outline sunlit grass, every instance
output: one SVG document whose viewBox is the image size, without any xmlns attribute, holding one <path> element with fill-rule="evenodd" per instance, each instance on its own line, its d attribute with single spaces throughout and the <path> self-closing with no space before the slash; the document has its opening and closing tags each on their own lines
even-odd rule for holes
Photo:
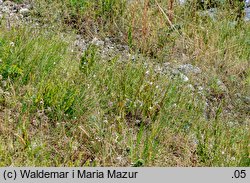
<svg viewBox="0 0 250 183">
<path fill-rule="evenodd" d="M 106 0 L 95 3 L 88 1 L 54 1 L 51 5 L 42 0 L 34 6 L 33 15 L 37 17 L 42 25 L 51 25 L 37 30 L 28 25 L 13 28 L 9 30 L 2 25 L 0 33 L 0 166 L 249 166 L 249 111 L 247 104 L 237 99 L 236 95 L 249 96 L 250 25 L 246 22 L 234 24 L 226 11 L 219 12 L 216 20 L 192 11 L 186 7 L 176 6 L 171 27 L 159 7 L 166 11 L 166 1 L 161 1 L 158 7 L 153 0 L 146 5 L 138 1 L 127 3 L 114 0 Z M 144 57 L 136 60 L 118 60 L 120 52 L 108 59 L 101 58 L 101 48 L 90 44 L 84 53 L 76 53 L 73 46 L 74 36 L 68 25 L 73 25 L 73 30 L 83 34 L 88 38 L 97 34 L 101 37 L 122 35 L 118 43 L 129 44 L 131 54 L 142 53 Z M 178 77 L 173 78 L 155 71 L 154 64 L 160 64 L 165 62 L 178 63 L 190 63 L 202 69 L 201 76 L 192 76 L 187 84 Z M 201 85 L 205 88 L 203 94 L 190 88 L 188 84 Z M 221 80 L 227 87 L 227 91 L 221 90 L 216 83 Z M 210 112 L 206 111 L 206 99 L 210 101 Z M 92 31 L 93 24 L 99 28 L 99 32 Z M 207 112 L 209 117 L 203 114 Z"/>
</svg>

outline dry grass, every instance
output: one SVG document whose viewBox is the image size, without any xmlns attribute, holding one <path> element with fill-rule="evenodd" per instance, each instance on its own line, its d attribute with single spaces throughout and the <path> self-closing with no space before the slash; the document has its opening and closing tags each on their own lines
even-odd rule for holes
<svg viewBox="0 0 250 183">
<path fill-rule="evenodd" d="M 134 1 L 130 2 L 117 0 L 102 1 L 53 1 L 52 5 L 44 1 L 34 1 L 33 17 L 38 19 L 42 26 L 38 29 L 34 29 L 28 24 L 8 30 L 2 25 L 0 32 L 0 73 L 1 77 L 0 110 L 0 166 L 249 166 L 249 104 L 243 98 L 249 96 L 250 72 L 249 68 L 250 48 L 250 22 L 234 23 L 228 11 L 221 9 L 217 14 L 216 20 L 197 11 L 191 11 L 196 8 L 190 5 L 180 6 L 172 1 Z M 129 59 L 119 62 L 119 52 L 107 59 L 101 57 L 102 48 L 91 45 L 84 53 L 72 52 L 73 32 L 81 33 L 87 40 L 95 37 L 104 38 L 108 36 L 116 38 L 116 44 L 129 44 L 131 54 L 142 54 L 136 62 Z M 189 63 L 199 67 L 202 71 L 201 75 L 190 74 L 188 84 L 204 87 L 204 95 L 200 95 L 198 90 L 192 91 L 185 82 L 155 72 L 154 66 L 169 62 L 174 65 Z M 218 86 L 219 81 L 224 83 L 224 89 Z M 210 103 L 206 109 L 205 98 Z"/>
</svg>

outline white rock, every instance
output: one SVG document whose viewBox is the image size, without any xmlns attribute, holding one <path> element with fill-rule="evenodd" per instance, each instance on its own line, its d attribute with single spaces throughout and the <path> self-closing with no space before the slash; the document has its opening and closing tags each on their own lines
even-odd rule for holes
<svg viewBox="0 0 250 183">
<path fill-rule="evenodd" d="M 21 13 L 19 14 L 22 14 L 24 16 L 28 16 L 30 12 L 31 11 L 27 8 L 21 8 L 19 12 Z"/>
<path fill-rule="evenodd" d="M 187 74 L 192 73 L 197 74 L 201 73 L 201 69 L 190 64 L 183 64 L 185 65 L 180 65 L 178 68 L 178 70 L 184 73 L 185 74 Z"/>
<path fill-rule="evenodd" d="M 250 105 L 250 97 L 246 96 L 243 96 L 242 99 L 245 103 Z"/>
<path fill-rule="evenodd" d="M 92 38 L 94 39 L 90 42 L 93 44 L 97 46 L 103 46 L 104 45 L 104 41 L 97 40 L 99 39 L 95 37 L 96 38 Z"/>
<path fill-rule="evenodd" d="M 187 86 L 191 91 L 195 91 L 195 89 L 192 84 L 188 84 Z"/>
<path fill-rule="evenodd" d="M 221 91 L 225 92 L 229 91 L 228 90 L 226 86 L 222 81 L 218 79 L 217 81 L 217 85 Z"/>
<path fill-rule="evenodd" d="M 189 81 L 189 78 L 185 75 L 181 73 L 180 74 L 180 78 L 185 82 Z"/>
</svg>

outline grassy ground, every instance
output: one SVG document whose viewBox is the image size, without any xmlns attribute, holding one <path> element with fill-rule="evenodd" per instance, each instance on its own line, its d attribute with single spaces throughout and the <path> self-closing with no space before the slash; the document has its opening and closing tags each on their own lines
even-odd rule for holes
<svg viewBox="0 0 250 183">
<path fill-rule="evenodd" d="M 48 2 L 44 0 L 30 0 L 35 5 L 30 14 L 39 22 L 39 28 L 26 24 L 8 29 L 3 19 L 1 23 L 0 41 L 0 166 L 196 166 L 249 166 L 249 101 L 244 100 L 250 95 L 250 59 L 250 22 L 233 22 L 235 14 L 222 7 L 215 20 L 208 16 L 204 16 L 191 5 L 183 7 L 175 4 L 173 11 L 173 21 L 169 21 L 166 1 L 146 1 L 100 0 L 96 1 L 70 0 Z M 91 44 L 84 53 L 79 54 L 72 50 L 75 33 L 81 33 L 86 39 L 112 37 L 117 38 L 117 43 L 129 45 L 131 54 L 141 54 L 145 56 L 135 62 L 129 59 L 123 62 L 118 61 L 119 53 L 106 60 L 100 56 L 101 48 Z M 178 63 L 190 63 L 201 68 L 202 73 L 199 77 L 195 76 L 190 77 L 190 84 L 200 83 L 205 89 L 204 96 L 193 90 L 184 82 L 177 78 L 173 79 L 167 76 L 154 72 L 153 64 L 160 64 L 165 62 Z M 205 97 L 209 101 L 208 118 L 204 117 Z M 228 90 L 223 90 L 216 84 L 218 80 L 223 82 Z"/>
</svg>

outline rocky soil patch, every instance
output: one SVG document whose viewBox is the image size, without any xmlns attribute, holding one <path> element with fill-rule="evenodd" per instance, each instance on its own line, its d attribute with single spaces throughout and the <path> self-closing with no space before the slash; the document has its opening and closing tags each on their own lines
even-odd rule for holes
<svg viewBox="0 0 250 183">
<path fill-rule="evenodd" d="M 1 21 L 2 19 L 6 20 L 6 25 L 9 29 L 12 25 L 23 23 L 24 21 L 27 22 L 31 20 L 30 13 L 31 13 L 32 5 L 27 2 L 22 3 L 18 4 L 11 1 L 6 1 L 0 0 L 0 17 Z"/>
</svg>

